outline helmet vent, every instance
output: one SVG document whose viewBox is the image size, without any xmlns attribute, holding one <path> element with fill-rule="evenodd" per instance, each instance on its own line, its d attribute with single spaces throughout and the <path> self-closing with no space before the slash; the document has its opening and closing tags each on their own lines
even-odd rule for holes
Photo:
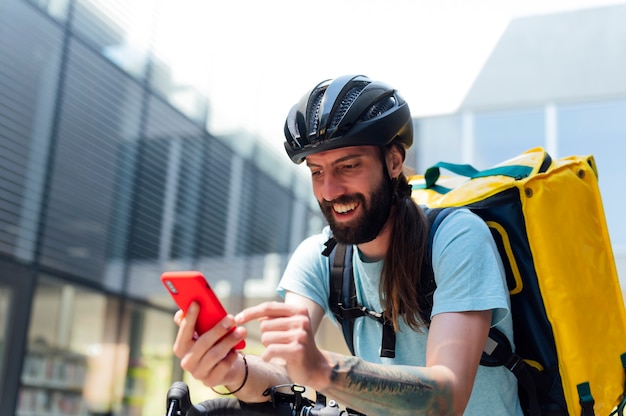
<svg viewBox="0 0 626 416">
<path fill-rule="evenodd" d="M 309 136 L 314 136 L 317 134 L 319 127 L 319 123 L 321 102 L 323 97 L 323 90 L 317 94 L 312 103 L 307 119 L 308 123 L 308 132 L 307 132 Z M 302 135 L 304 132 L 301 132 Z"/>
<path fill-rule="evenodd" d="M 348 110 L 356 100 L 361 92 L 367 84 L 361 84 L 350 89 L 344 96 L 340 104 L 336 110 L 334 115 L 329 126 L 329 129 L 333 129 L 337 127 L 337 125 L 341 123 L 341 121 Z"/>
<path fill-rule="evenodd" d="M 393 96 L 389 96 L 379 101 L 370 107 L 368 111 L 362 116 L 362 120 L 369 120 L 379 116 L 385 113 L 394 107 L 396 101 Z"/>
</svg>

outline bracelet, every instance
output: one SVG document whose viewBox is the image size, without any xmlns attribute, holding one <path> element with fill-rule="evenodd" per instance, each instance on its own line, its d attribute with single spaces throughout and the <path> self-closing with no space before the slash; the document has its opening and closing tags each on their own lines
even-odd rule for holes
<svg viewBox="0 0 626 416">
<path fill-rule="evenodd" d="M 236 389 L 234 391 L 220 392 L 216 390 L 212 387 L 211 388 L 212 391 L 219 395 L 226 396 L 231 395 L 238 392 L 243 388 L 247 381 L 249 373 L 248 365 L 246 357 L 244 353 L 240 352 L 244 362 L 245 370 L 244 378 L 242 384 Z"/>
</svg>

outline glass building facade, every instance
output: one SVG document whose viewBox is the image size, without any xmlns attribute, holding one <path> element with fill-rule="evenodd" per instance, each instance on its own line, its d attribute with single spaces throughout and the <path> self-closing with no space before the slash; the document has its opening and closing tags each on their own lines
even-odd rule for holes
<svg viewBox="0 0 626 416">
<path fill-rule="evenodd" d="M 171 351 L 176 329 L 172 321 L 173 303 L 159 281 L 160 272 L 177 269 L 202 270 L 231 311 L 242 308 L 247 284 L 265 282 L 264 290 L 255 292 L 257 298 L 274 298 L 273 286 L 295 244 L 322 225 L 318 209 L 311 196 L 309 179 L 283 155 L 276 155 L 258 139 L 245 134 L 214 137 L 206 127 L 210 113 L 207 98 L 188 85 L 175 81 L 166 55 L 162 52 L 157 2 L 77 0 L 1 0 L 0 5 L 0 397 L 2 414 L 39 415 L 162 415 L 167 387 L 183 375 Z"/>
</svg>

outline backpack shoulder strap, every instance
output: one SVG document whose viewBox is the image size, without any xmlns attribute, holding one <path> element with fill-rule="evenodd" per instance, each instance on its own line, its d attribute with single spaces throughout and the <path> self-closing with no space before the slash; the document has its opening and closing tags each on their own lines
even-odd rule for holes
<svg viewBox="0 0 626 416">
<path fill-rule="evenodd" d="M 341 326 L 344 338 L 351 353 L 355 354 L 353 341 L 354 321 L 357 317 L 365 316 L 378 320 L 383 326 L 383 334 L 381 344 L 381 357 L 395 357 L 395 332 L 391 323 L 380 313 L 371 310 L 361 305 L 357 301 L 352 262 L 353 252 L 353 246 L 335 243 L 329 255 L 330 273 L 330 295 L 329 304 L 334 316 Z"/>
<path fill-rule="evenodd" d="M 336 319 L 341 325 L 345 340 L 350 351 L 354 356 L 353 337 L 353 329 L 352 320 L 348 319 L 344 320 L 343 308 L 353 308 L 356 304 L 356 293 L 352 271 L 352 246 L 335 243 L 334 247 L 329 255 L 330 273 L 330 307 Z"/>
<path fill-rule="evenodd" d="M 323 254 L 329 256 L 330 278 L 330 291 L 329 306 L 336 319 L 341 326 L 345 341 L 350 351 L 354 355 L 353 333 L 354 319 L 363 315 L 378 320 L 383 326 L 383 331 L 381 345 L 381 357 L 395 357 L 395 344 L 396 336 L 392 324 L 380 313 L 372 311 L 357 303 L 352 261 L 353 251 L 352 246 L 339 244 L 332 237 L 326 244 L 326 249 Z M 423 312 L 421 317 L 429 324 L 432 307 L 432 298 L 435 287 L 431 261 L 431 252 L 430 247 L 432 243 L 436 229 L 452 209 L 432 209 L 424 208 L 429 228 L 427 261 L 422 265 L 420 288 L 420 305 Z M 445 214 L 439 215 L 440 211 Z"/>
<path fill-rule="evenodd" d="M 430 324 L 430 317 L 433 305 L 433 297 L 436 286 L 432 262 L 432 247 L 436 231 L 443 220 L 452 212 L 453 208 L 434 208 L 422 207 L 429 229 L 427 243 L 427 250 L 420 272 L 419 291 L 418 289 L 419 302 L 422 320 L 428 325 Z"/>
</svg>

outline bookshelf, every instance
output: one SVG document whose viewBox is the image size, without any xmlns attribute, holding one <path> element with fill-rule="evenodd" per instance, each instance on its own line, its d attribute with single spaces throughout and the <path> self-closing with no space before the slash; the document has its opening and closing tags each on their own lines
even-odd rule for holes
<svg viewBox="0 0 626 416">
<path fill-rule="evenodd" d="M 83 387 L 86 374 L 86 356 L 77 353 L 61 349 L 38 346 L 29 349 L 25 357 L 21 381 L 21 387 L 18 400 L 17 416 L 81 416 L 87 414 L 83 399 Z"/>
</svg>

